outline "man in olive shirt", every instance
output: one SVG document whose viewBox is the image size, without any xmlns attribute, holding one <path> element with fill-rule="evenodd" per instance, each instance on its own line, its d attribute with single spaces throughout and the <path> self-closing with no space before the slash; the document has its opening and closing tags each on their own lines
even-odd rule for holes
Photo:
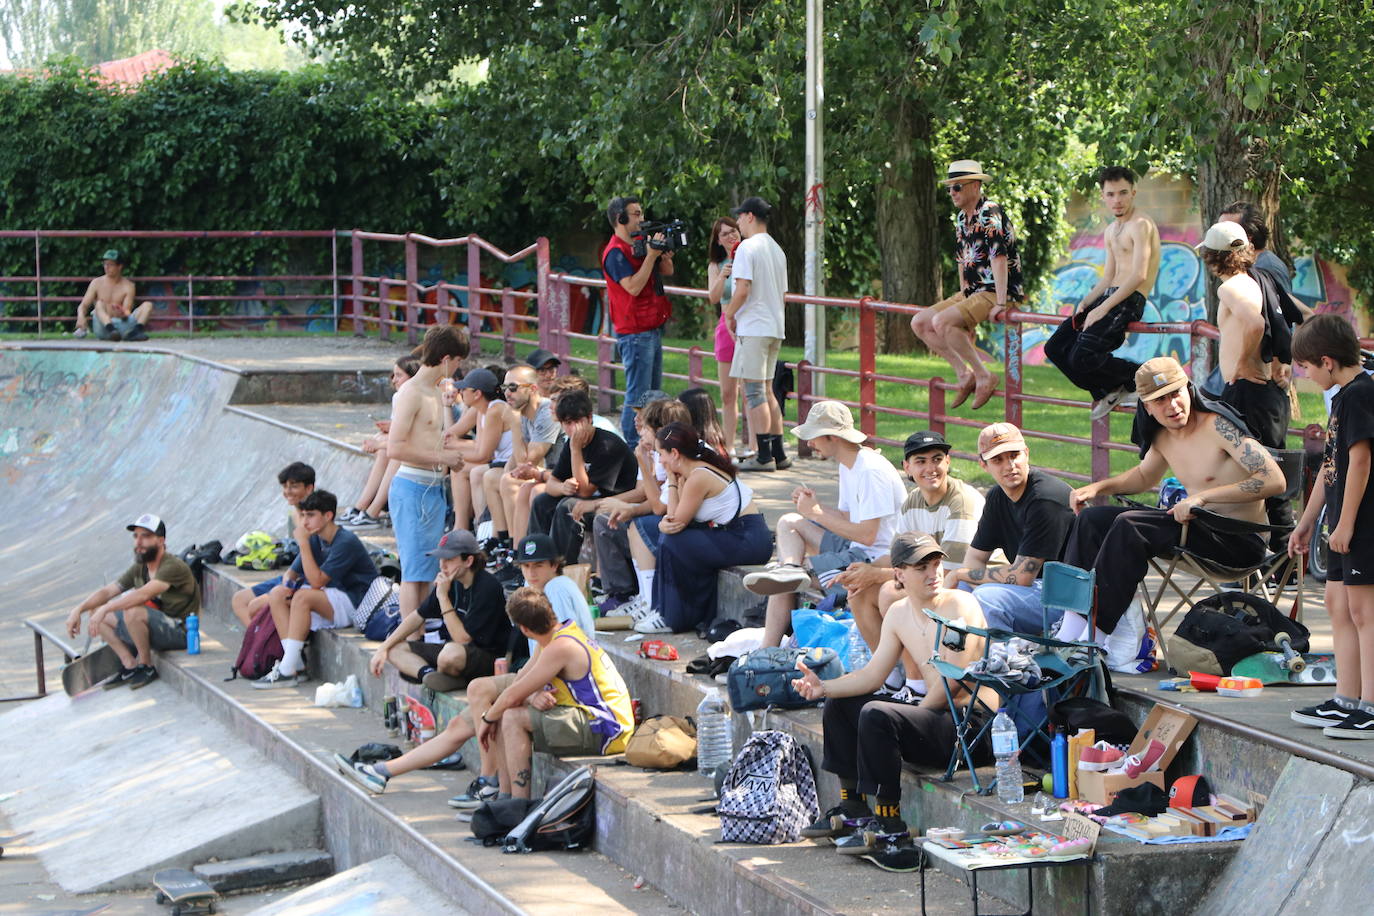
<svg viewBox="0 0 1374 916">
<path fill-rule="evenodd" d="M 89 611 L 88 634 L 102 637 L 116 652 L 123 667 L 117 681 L 139 689 L 159 677 L 152 663 L 151 650 L 185 649 L 186 637 L 183 622 L 188 615 L 200 613 L 200 592 L 193 573 L 183 560 L 166 552 L 165 523 L 156 515 L 145 513 L 126 527 L 133 533 L 135 561 L 116 582 L 106 585 L 91 595 L 68 616 L 66 629 L 69 636 L 75 637 L 81 629 L 81 615 Z"/>
</svg>

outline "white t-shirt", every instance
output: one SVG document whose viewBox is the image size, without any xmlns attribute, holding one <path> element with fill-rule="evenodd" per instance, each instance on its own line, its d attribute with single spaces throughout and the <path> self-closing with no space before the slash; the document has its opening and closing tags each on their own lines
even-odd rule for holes
<svg viewBox="0 0 1374 916">
<path fill-rule="evenodd" d="M 736 315 L 736 333 L 741 336 L 784 337 L 784 296 L 787 291 L 786 256 L 775 240 L 768 233 L 758 233 L 741 242 L 735 251 L 732 272 L 733 280 L 750 280 L 750 289 L 747 299 Z"/>
<path fill-rule="evenodd" d="M 881 520 L 876 538 L 871 546 L 854 543 L 873 560 L 889 552 L 892 539 L 899 529 L 900 512 L 907 495 L 901 474 L 881 453 L 873 449 L 861 447 L 851 468 L 839 463 L 839 495 L 837 509 L 848 514 L 850 521 L 857 524 L 876 518 Z"/>
</svg>

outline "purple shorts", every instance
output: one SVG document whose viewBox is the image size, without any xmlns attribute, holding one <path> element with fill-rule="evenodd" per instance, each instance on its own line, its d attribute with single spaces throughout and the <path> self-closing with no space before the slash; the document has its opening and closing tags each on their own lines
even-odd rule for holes
<svg viewBox="0 0 1374 916">
<path fill-rule="evenodd" d="M 714 344 L 714 355 L 718 362 L 724 363 L 733 362 L 735 347 L 735 340 L 728 330 L 723 314 L 721 315 L 716 326 Z"/>
</svg>

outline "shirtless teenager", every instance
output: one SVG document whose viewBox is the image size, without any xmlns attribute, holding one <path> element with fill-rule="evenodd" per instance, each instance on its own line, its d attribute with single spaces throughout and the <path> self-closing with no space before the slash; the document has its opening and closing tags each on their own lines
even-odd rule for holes
<svg viewBox="0 0 1374 916">
<path fill-rule="evenodd" d="M 1259 562 L 1265 554 L 1265 541 L 1259 534 L 1241 535 L 1219 532 L 1193 512 L 1198 509 L 1249 522 L 1265 523 L 1264 499 L 1284 489 L 1283 475 L 1271 455 L 1230 417 L 1204 409 L 1182 367 L 1171 357 L 1157 357 L 1144 363 L 1136 373 L 1136 390 L 1148 416 L 1144 435 L 1149 447 L 1139 467 L 1072 491 L 1069 504 L 1078 515 L 1065 550 L 1064 562 L 1097 572 L 1097 638 L 1102 644 L 1124 615 L 1148 567 L 1148 558 L 1166 553 L 1180 542 L 1184 522 L 1188 522 L 1187 547 L 1192 551 L 1225 565 L 1241 567 Z M 1157 485 L 1170 468 L 1190 494 L 1170 509 L 1135 509 L 1113 506 L 1088 507 L 1096 497 L 1143 492 Z M 1070 640 L 1083 639 L 1088 624 L 1081 615 L 1066 613 L 1058 638 Z"/>
<path fill-rule="evenodd" d="M 438 325 L 428 328 L 420 348 L 421 366 L 415 375 L 401 386 L 393 399 L 387 448 L 391 459 L 402 462 L 391 483 L 388 499 L 401 567 L 400 611 L 403 618 L 418 608 L 438 572 L 438 560 L 428 555 L 443 534 L 447 506 L 443 491 L 449 467 L 461 465 L 463 456 L 456 446 L 444 444 L 446 410 L 440 388 L 442 381 L 450 378 L 470 349 L 465 329 L 452 325 Z"/>
<path fill-rule="evenodd" d="M 1198 249 L 1208 270 L 1221 281 L 1218 291 L 1219 366 L 1225 385 L 1220 399 L 1240 413 L 1250 431 L 1261 444 L 1273 448 L 1284 448 L 1290 414 L 1290 403 L 1287 391 L 1272 379 L 1271 362 L 1262 358 L 1262 343 L 1266 329 L 1261 286 L 1249 273 L 1256 256 L 1242 224 L 1224 220 L 1210 227 Z"/>
<path fill-rule="evenodd" d="M 463 457 L 463 464 L 451 473 L 455 528 L 470 529 L 487 508 L 486 495 L 482 487 L 483 475 L 493 467 L 504 468 L 513 456 L 515 440 L 522 439 L 518 415 L 499 396 L 500 385 L 495 375 L 485 368 L 477 368 L 468 373 L 456 386 L 464 406 L 462 416 L 445 432 L 445 442 L 456 448 Z M 466 438 L 468 432 L 473 432 L 472 438 Z"/>
<path fill-rule="evenodd" d="M 1124 342 L 1129 324 L 1140 320 L 1158 272 L 1161 252 L 1158 230 L 1153 220 L 1135 207 L 1136 175 L 1127 167 L 1115 166 L 1104 169 L 1098 179 L 1102 201 L 1115 218 L 1105 231 L 1106 259 L 1101 277 L 1045 345 L 1045 354 L 1074 384 L 1090 393 L 1094 401 L 1093 420 L 1104 416 L 1134 393 L 1134 374 L 1139 364 L 1112 354 Z"/>
<path fill-rule="evenodd" d="M 75 337 L 85 337 L 88 332 L 90 315 L 93 308 L 95 320 L 95 333 L 98 339 L 116 341 L 147 341 L 145 325 L 153 310 L 153 303 L 147 300 L 134 309 L 135 287 L 131 280 L 123 277 L 124 257 L 118 249 L 109 249 L 102 255 L 104 273 L 91 281 L 77 309 Z"/>
<path fill-rule="evenodd" d="M 878 645 L 866 667 L 837 678 L 823 682 L 798 659 L 802 676 L 791 685 L 808 700 L 828 699 L 823 708 L 824 754 L 821 768 L 836 775 L 841 787 L 840 803 L 801 833 L 808 837 L 837 836 L 850 828 L 833 829 L 833 815 L 856 821 L 854 835 L 836 840 L 836 850 L 842 854 L 868 855 L 885 870 L 910 871 L 920 862 L 909 841 L 867 846 L 861 828 L 885 835 L 905 833 L 907 827 L 900 814 L 902 761 L 932 768 L 945 767 L 955 746 L 955 730 L 947 693 L 931 660 L 938 649 L 943 660 L 965 667 L 983 656 L 983 638 L 967 635 L 961 652 L 935 644 L 936 624 L 923 612 L 926 608 L 946 619 L 977 627 L 986 625 L 978 602 L 965 591 L 941 588 L 943 551 L 929 534 L 900 533 L 890 543 L 890 557 L 907 597 L 893 604 L 883 621 Z M 911 693 L 903 702 L 877 692 L 903 652 L 920 663 Z M 950 689 L 961 707 L 970 699 L 951 682 Z M 995 704 L 995 695 L 988 689 L 984 700 Z M 982 723 L 970 724 L 970 733 L 977 733 Z"/>
</svg>

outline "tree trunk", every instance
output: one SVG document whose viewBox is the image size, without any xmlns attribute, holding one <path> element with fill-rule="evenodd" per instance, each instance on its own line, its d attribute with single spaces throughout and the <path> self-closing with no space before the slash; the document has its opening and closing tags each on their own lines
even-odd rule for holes
<svg viewBox="0 0 1374 916">
<path fill-rule="evenodd" d="M 779 199 L 773 206 L 773 220 L 769 223 L 768 231 L 786 254 L 788 291 L 797 294 L 804 292 L 805 242 L 804 209 L 795 202 L 801 200 L 802 190 L 799 182 L 786 182 L 779 192 Z M 803 344 L 805 334 L 803 305 L 788 304 L 785 309 L 785 343 L 790 346 L 799 346 Z"/>
<path fill-rule="evenodd" d="M 1231 127 L 1229 120 L 1221 128 L 1210 152 L 1201 156 L 1197 165 L 1197 198 L 1203 232 L 1217 220 L 1222 210 L 1231 203 L 1246 197 L 1249 180 L 1253 175 L 1251 160 L 1243 140 Z M 1217 279 L 1209 274 L 1207 280 L 1206 312 L 1208 321 L 1215 324 L 1217 319 Z"/>
<path fill-rule="evenodd" d="M 914 110 L 911 102 L 901 102 L 891 112 L 892 135 L 888 163 L 881 170 L 876 196 L 877 240 L 881 262 L 882 297 L 889 301 L 928 305 L 942 298 L 940 259 L 940 206 L 935 167 L 930 154 L 932 127 L 928 113 Z M 878 322 L 883 353 L 911 352 L 917 344 L 907 315 L 887 314 Z"/>
</svg>

